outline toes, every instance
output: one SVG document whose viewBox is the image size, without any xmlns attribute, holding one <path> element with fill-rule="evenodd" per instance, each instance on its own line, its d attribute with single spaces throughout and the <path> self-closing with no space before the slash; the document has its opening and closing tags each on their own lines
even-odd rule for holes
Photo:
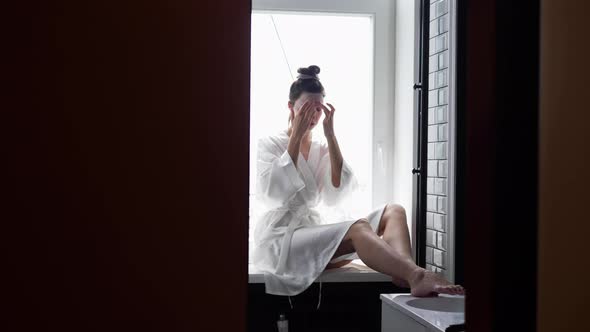
<svg viewBox="0 0 590 332">
<path fill-rule="evenodd" d="M 461 294 L 465 293 L 464 292 L 464 288 L 460 285 L 455 285 L 456 290 Z"/>
<path fill-rule="evenodd" d="M 435 286 L 434 290 L 439 293 L 454 295 L 458 294 L 459 292 L 458 288 L 452 285 L 446 285 L 444 286 Z"/>
</svg>

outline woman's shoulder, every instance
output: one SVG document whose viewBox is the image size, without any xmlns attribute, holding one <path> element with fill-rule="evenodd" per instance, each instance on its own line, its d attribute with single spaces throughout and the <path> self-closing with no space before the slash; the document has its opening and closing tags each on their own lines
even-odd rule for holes
<svg viewBox="0 0 590 332">
<path fill-rule="evenodd" d="M 264 136 L 259 138 L 258 141 L 258 145 L 265 148 L 276 147 L 281 148 L 287 145 L 289 137 L 286 130 L 284 130 L 273 134 Z"/>
</svg>

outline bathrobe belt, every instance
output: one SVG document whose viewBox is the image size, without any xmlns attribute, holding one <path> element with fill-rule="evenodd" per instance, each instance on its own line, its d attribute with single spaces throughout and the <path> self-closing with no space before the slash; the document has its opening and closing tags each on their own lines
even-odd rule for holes
<svg viewBox="0 0 590 332">
<path fill-rule="evenodd" d="M 293 215 L 293 217 L 289 224 L 288 223 L 287 229 L 283 238 L 279 260 L 277 264 L 276 270 L 275 274 L 282 274 L 285 267 L 289 249 L 290 248 L 291 240 L 294 230 L 297 226 L 301 225 L 304 220 L 309 218 L 313 215 L 319 216 L 318 212 L 310 208 L 304 204 L 299 205 L 290 205 L 289 210 Z"/>
</svg>

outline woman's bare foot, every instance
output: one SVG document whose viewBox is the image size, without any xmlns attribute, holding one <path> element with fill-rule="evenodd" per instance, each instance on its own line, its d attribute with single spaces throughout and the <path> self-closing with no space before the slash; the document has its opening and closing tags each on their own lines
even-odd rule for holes
<svg viewBox="0 0 590 332">
<path fill-rule="evenodd" d="M 423 268 L 419 268 L 412 272 L 409 281 L 411 288 L 411 295 L 418 297 L 423 297 L 436 296 L 440 293 L 455 295 L 465 295 L 465 290 L 462 286 L 453 284 L 444 278 L 443 274 L 436 273 Z"/>
</svg>

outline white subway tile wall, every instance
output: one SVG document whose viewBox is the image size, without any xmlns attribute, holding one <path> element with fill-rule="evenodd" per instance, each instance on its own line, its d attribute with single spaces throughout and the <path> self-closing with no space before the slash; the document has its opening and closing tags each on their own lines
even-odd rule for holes
<svg viewBox="0 0 590 332">
<path fill-rule="evenodd" d="M 438 107 L 437 110 L 434 120 L 434 123 L 446 123 L 448 118 L 447 116 L 448 110 L 447 106 L 441 106 L 443 107 Z"/>
<path fill-rule="evenodd" d="M 438 170 L 437 175 L 440 177 L 447 177 L 447 165 L 448 161 L 444 160 L 437 161 L 438 163 Z"/>
<path fill-rule="evenodd" d="M 430 177 L 437 177 L 438 175 L 438 168 L 439 170 L 438 161 L 436 160 L 429 160 L 428 163 L 427 172 L 428 172 L 427 176 Z"/>
<path fill-rule="evenodd" d="M 426 263 L 433 264 L 433 256 L 434 248 L 427 246 L 426 249 Z"/>
<path fill-rule="evenodd" d="M 436 247 L 437 245 L 437 235 L 435 231 L 433 230 L 427 230 L 427 239 L 426 241 L 429 246 Z"/>
<path fill-rule="evenodd" d="M 429 58 L 428 65 L 429 69 L 428 90 L 428 106 L 427 183 L 427 222 L 426 247 L 427 269 L 437 272 L 444 272 L 447 265 L 447 253 L 448 245 L 447 241 L 448 227 L 447 217 L 448 205 L 448 165 L 450 129 L 448 121 L 449 87 L 450 70 L 454 69 L 449 67 L 449 45 L 451 18 L 449 11 L 449 0 L 430 0 Z"/>
<path fill-rule="evenodd" d="M 444 269 L 445 265 L 446 257 L 445 252 L 437 249 L 433 249 L 433 263 L 439 267 L 443 267 Z"/>
<path fill-rule="evenodd" d="M 439 196 L 438 199 L 438 205 L 437 203 L 439 213 L 446 214 L 447 212 L 447 199 L 448 198 Z"/>
<path fill-rule="evenodd" d="M 440 232 L 436 232 L 437 239 L 436 242 L 436 247 L 442 250 L 447 250 L 447 234 L 445 233 Z"/>
<path fill-rule="evenodd" d="M 437 212 L 437 196 L 431 195 L 427 195 L 427 211 Z"/>
<path fill-rule="evenodd" d="M 429 125 L 434 124 L 438 115 L 438 109 L 436 108 L 430 108 L 428 111 L 428 123 Z"/>
<path fill-rule="evenodd" d="M 433 213 L 433 229 L 444 232 L 446 228 L 446 216 L 442 214 L 437 213 Z"/>
<path fill-rule="evenodd" d="M 435 193 L 434 186 L 434 178 L 427 177 L 427 193 L 429 194 L 433 194 Z"/>
<path fill-rule="evenodd" d="M 427 212 L 427 228 L 432 229 L 434 228 L 434 214 L 429 212 Z"/>
<path fill-rule="evenodd" d="M 434 159 L 447 159 L 447 143 L 445 142 L 440 142 L 438 143 L 434 143 L 435 147 Z"/>
</svg>

